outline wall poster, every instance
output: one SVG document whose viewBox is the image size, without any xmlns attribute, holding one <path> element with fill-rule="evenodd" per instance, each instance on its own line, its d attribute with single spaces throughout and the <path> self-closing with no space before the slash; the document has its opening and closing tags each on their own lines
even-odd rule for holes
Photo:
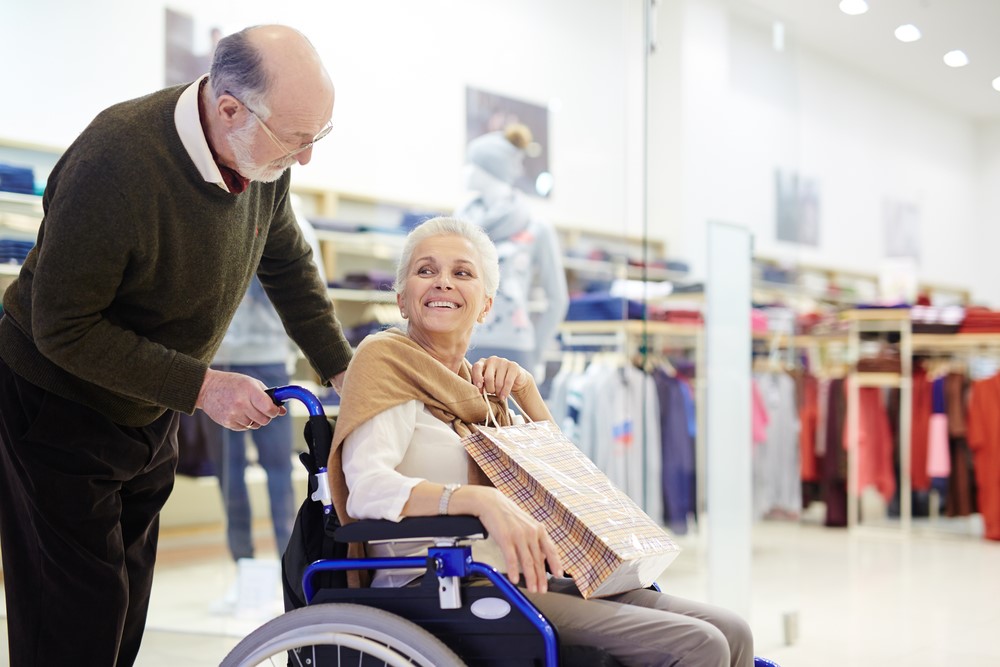
<svg viewBox="0 0 1000 667">
<path fill-rule="evenodd" d="M 775 169 L 776 199 L 776 236 L 778 240 L 791 242 L 803 245 L 818 246 L 820 241 L 819 190 L 818 183 L 813 179 L 802 178 L 796 171 Z"/>
<path fill-rule="evenodd" d="M 466 87 L 466 142 L 488 132 L 501 131 L 510 123 L 521 123 L 529 127 L 533 136 L 533 142 L 526 150 L 527 156 L 524 163 L 525 172 L 515 184 L 522 192 L 547 198 L 552 190 L 553 180 L 549 165 L 549 142 L 548 111 L 546 107 L 470 87 Z"/>
</svg>

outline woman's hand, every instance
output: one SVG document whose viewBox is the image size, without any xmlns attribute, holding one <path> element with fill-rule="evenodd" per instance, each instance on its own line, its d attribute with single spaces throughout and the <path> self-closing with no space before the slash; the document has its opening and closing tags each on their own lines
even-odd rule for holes
<svg viewBox="0 0 1000 667">
<path fill-rule="evenodd" d="M 471 377 L 474 385 L 479 389 L 495 395 L 502 401 L 506 401 L 512 392 L 519 392 L 535 381 L 529 372 L 514 362 L 497 356 L 493 356 L 479 361 L 472 365 Z"/>
<path fill-rule="evenodd" d="M 543 525 L 533 518 L 495 488 L 484 486 L 465 485 L 454 492 L 449 507 L 449 514 L 472 514 L 478 517 L 492 538 L 502 549 L 506 564 L 507 576 L 512 583 L 518 584 L 519 574 L 523 572 L 527 589 L 532 592 L 547 592 L 546 560 L 553 575 L 559 577 L 563 576 L 562 565 L 554 544 Z"/>
</svg>

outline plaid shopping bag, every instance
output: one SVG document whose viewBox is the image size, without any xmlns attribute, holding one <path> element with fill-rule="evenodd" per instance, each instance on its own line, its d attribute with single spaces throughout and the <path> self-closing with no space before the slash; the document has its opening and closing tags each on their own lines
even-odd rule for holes
<svg viewBox="0 0 1000 667">
<path fill-rule="evenodd" d="M 600 597 L 649 586 L 678 555 L 680 548 L 665 531 L 609 480 L 551 421 L 539 421 L 504 427 L 481 427 L 463 440 L 465 448 L 495 486 L 546 527 L 557 547 L 565 569 L 573 577 L 583 597 Z"/>
</svg>

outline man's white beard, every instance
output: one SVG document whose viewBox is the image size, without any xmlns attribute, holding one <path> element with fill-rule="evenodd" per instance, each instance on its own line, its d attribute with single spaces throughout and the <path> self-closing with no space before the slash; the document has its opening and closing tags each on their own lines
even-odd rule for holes
<svg viewBox="0 0 1000 667">
<path fill-rule="evenodd" d="M 254 162 L 252 156 L 255 139 L 254 139 L 257 121 L 248 116 L 247 122 L 241 127 L 233 131 L 228 135 L 227 139 L 233 152 L 237 171 L 244 177 L 252 181 L 263 182 L 272 182 L 276 180 L 295 162 L 294 158 L 290 158 L 278 164 L 271 163 L 263 166 L 257 166 Z"/>
</svg>

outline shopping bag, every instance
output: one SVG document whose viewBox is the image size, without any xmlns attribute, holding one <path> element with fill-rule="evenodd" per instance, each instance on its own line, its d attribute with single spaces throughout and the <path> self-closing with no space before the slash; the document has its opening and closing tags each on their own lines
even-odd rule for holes
<svg viewBox="0 0 1000 667">
<path fill-rule="evenodd" d="M 566 572 L 571 575 L 584 598 L 601 597 L 650 586 L 680 552 L 680 548 L 666 531 L 641 510 L 639 506 L 620 490 L 550 420 L 502 427 L 479 426 L 463 440 L 463 445 L 494 486 L 545 526 L 554 542 Z"/>
</svg>

